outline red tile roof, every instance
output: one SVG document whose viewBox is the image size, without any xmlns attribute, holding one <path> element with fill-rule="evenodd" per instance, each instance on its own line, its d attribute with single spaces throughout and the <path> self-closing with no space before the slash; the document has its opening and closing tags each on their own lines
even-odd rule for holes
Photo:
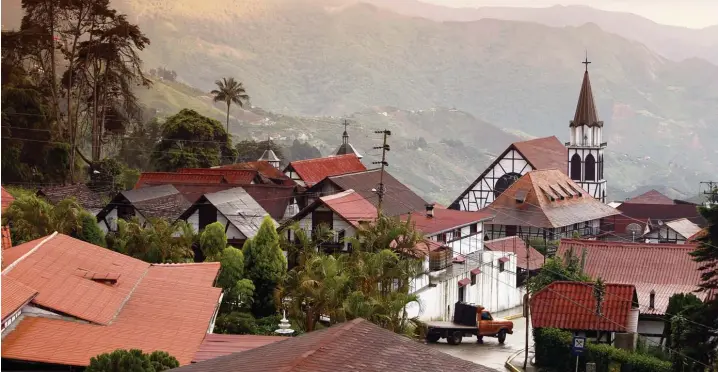
<svg viewBox="0 0 718 372">
<path fill-rule="evenodd" d="M 628 319 L 635 296 L 636 289 L 632 285 L 620 284 L 605 284 L 605 289 L 600 316 L 596 314 L 597 303 L 592 283 L 558 281 L 550 284 L 535 294 L 531 299 L 531 322 L 533 327 L 538 328 L 550 327 L 571 330 L 595 330 L 621 332 L 626 332 Z"/>
<path fill-rule="evenodd" d="M 235 353 L 249 350 L 276 342 L 286 340 L 287 337 L 279 336 L 244 335 L 222 334 L 206 334 L 204 339 L 193 359 L 192 363 L 199 362 Z"/>
<path fill-rule="evenodd" d="M 3 264 L 3 269 L 11 264 L 27 253 L 35 247 L 43 240 L 48 237 L 43 237 L 28 242 L 13 246 L 13 247 L 3 250 L 3 259 L 2 266 Z"/>
<path fill-rule="evenodd" d="M 567 148 L 554 136 L 546 137 L 513 143 L 508 150 L 512 147 L 518 150 L 534 169 L 557 169 L 563 173 L 567 173 L 567 163 L 568 155 Z"/>
<path fill-rule="evenodd" d="M 472 212 L 438 208 L 434 208 L 434 217 L 428 217 L 425 212 L 413 212 L 410 214 L 400 216 L 404 222 L 410 218 L 416 229 L 428 236 L 434 235 L 476 223 L 488 220 L 492 218 L 492 214 L 485 212 Z"/>
<path fill-rule="evenodd" d="M 367 169 L 355 155 L 351 154 L 349 155 L 342 155 L 296 161 L 291 162 L 284 171 L 294 170 L 308 188 L 327 177 L 357 172 L 366 171 Z"/>
<path fill-rule="evenodd" d="M 636 196 L 625 201 L 624 203 L 643 204 L 653 204 L 672 205 L 676 204 L 674 200 L 663 194 L 654 189 L 637 196 Z"/>
<path fill-rule="evenodd" d="M 2 187 L 0 187 L 1 191 L 1 196 L 0 200 L 1 206 L 2 211 L 3 211 L 14 201 L 14 197 Z"/>
<path fill-rule="evenodd" d="M 525 269 L 527 268 L 527 248 L 524 240 L 517 236 L 511 236 L 488 241 L 484 241 L 484 248 L 489 251 L 506 252 L 512 252 L 516 254 L 518 267 Z M 544 260 L 544 256 L 533 247 L 529 246 L 530 252 L 530 270 L 537 269 L 543 266 Z"/>
<path fill-rule="evenodd" d="M 12 247 L 12 243 L 11 232 L 9 226 L 2 226 L 1 229 L 2 242 L 1 243 L 0 249 L 4 250 Z"/>
<path fill-rule="evenodd" d="M 594 278 L 600 277 L 607 282 L 629 284 L 635 285 L 638 292 L 639 302 L 642 313 L 662 314 L 666 309 L 670 295 L 674 293 L 693 292 L 700 282 L 699 264 L 693 260 L 689 253 L 694 250 L 696 246 L 691 244 L 658 244 L 596 241 L 592 240 L 562 239 L 556 256 L 562 257 L 570 250 L 580 257 L 584 248 L 586 252 L 584 267 L 584 272 Z M 656 301 L 655 310 L 648 309 L 650 290 L 656 290 Z"/>
<path fill-rule="evenodd" d="M 258 171 L 267 177 L 271 179 L 284 180 L 290 180 L 280 169 L 276 168 L 271 164 L 267 161 L 255 161 L 251 162 L 247 162 L 224 165 L 217 168 L 224 169 L 243 169 L 254 170 Z"/>
<path fill-rule="evenodd" d="M 222 174 L 197 174 L 181 173 L 159 172 L 143 172 L 135 185 L 135 189 L 149 186 L 153 186 L 171 184 L 219 184 L 227 182 Z"/>
<path fill-rule="evenodd" d="M 254 181 L 259 171 L 253 170 L 219 168 L 183 168 L 178 170 L 178 173 L 183 174 L 210 175 L 220 175 L 224 177 L 226 182 L 239 185 L 250 184 Z"/>
<path fill-rule="evenodd" d="M 57 364 L 85 366 L 93 356 L 120 348 L 126 349 L 135 348 L 148 352 L 161 349 L 174 356 L 183 364 L 189 364 L 199 347 L 214 315 L 222 289 L 212 287 L 220 268 L 218 263 L 153 265 L 62 235 L 57 235 L 3 271 L 3 279 L 8 276 L 39 292 L 31 303 L 47 310 L 91 321 L 87 323 L 54 318 L 26 317 L 21 319 L 14 330 L 3 339 L 2 358 Z M 112 285 L 104 284 L 76 275 L 80 269 L 103 273 L 119 273 L 117 284 Z"/>
<path fill-rule="evenodd" d="M 430 372 L 441 371 L 486 372 L 493 371 L 488 368 L 447 354 L 423 344 L 385 329 L 360 318 L 327 328 L 284 340 L 276 343 L 182 367 L 177 372 L 203 371 L 226 372 L 242 370 L 257 372 L 321 372 L 354 371 Z"/>
<path fill-rule="evenodd" d="M 319 200 L 343 219 L 357 228 L 360 222 L 365 221 L 374 221 L 377 216 L 377 210 L 373 205 L 353 190 L 349 190 L 337 194 L 321 197 Z"/>
<path fill-rule="evenodd" d="M 592 91 L 588 72 L 585 71 L 577 105 L 574 118 L 571 122 L 570 126 L 576 126 L 585 125 L 591 127 L 596 126 L 603 127 L 603 122 L 599 120 Z"/>
<path fill-rule="evenodd" d="M 2 275 L 2 297 L 1 301 L 2 313 L 2 319 L 3 321 L 10 315 L 32 300 L 38 292 L 9 276 Z"/>
<path fill-rule="evenodd" d="M 561 227 L 612 216 L 620 213 L 615 209 L 608 206 L 590 196 L 577 184 L 562 172 L 556 169 L 536 170 L 527 173 L 515 182 L 487 207 L 483 211 L 495 214 L 494 220 L 487 222 L 491 224 L 525 226 L 534 226 L 542 228 L 552 228 Z"/>
</svg>

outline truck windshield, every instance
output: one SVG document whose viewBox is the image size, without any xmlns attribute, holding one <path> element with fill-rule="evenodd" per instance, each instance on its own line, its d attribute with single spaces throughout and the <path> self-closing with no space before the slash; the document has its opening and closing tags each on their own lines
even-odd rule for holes
<svg viewBox="0 0 718 372">
<path fill-rule="evenodd" d="M 492 320 L 492 319 L 491 315 L 487 312 L 482 312 L 481 316 L 481 320 Z"/>
</svg>

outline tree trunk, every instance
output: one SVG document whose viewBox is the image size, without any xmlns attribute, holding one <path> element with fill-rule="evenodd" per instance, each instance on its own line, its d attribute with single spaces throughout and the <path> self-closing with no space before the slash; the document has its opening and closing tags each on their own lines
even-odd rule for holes
<svg viewBox="0 0 718 372">
<path fill-rule="evenodd" d="M 230 104 L 232 103 L 228 102 L 227 103 L 227 108 L 226 125 L 226 130 L 228 137 L 229 135 L 229 122 Z"/>
</svg>

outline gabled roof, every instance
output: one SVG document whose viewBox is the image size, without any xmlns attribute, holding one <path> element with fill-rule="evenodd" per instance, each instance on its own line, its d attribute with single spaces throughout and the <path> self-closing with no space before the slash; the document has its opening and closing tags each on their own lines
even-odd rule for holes
<svg viewBox="0 0 718 372">
<path fill-rule="evenodd" d="M 383 180 L 385 190 L 384 199 L 382 205 L 382 214 L 389 216 L 397 216 L 415 211 L 424 211 L 427 202 L 408 187 L 395 178 L 388 172 L 384 171 Z M 381 176 L 381 169 L 373 169 L 365 171 L 329 177 L 322 182 L 329 182 L 342 190 L 353 190 L 359 194 L 376 207 L 378 207 L 378 195 L 371 189 L 377 189 Z M 313 190 L 319 191 L 322 185 L 317 185 Z"/>
<path fill-rule="evenodd" d="M 685 218 L 677 219 L 678 220 L 669 221 L 665 223 L 667 226 L 675 231 L 685 238 L 688 239 L 692 237 L 700 231 L 701 231 L 701 227 L 693 223 L 689 220 Z"/>
<path fill-rule="evenodd" d="M 99 194 L 91 190 L 84 184 L 73 184 L 75 185 L 58 186 L 46 187 L 42 188 L 37 191 L 38 196 L 47 198 L 53 205 L 69 197 L 74 197 L 83 208 L 90 210 L 98 210 L 103 208 L 104 204 Z"/>
<path fill-rule="evenodd" d="M 175 219 L 192 205 L 172 184 L 158 186 L 146 187 L 121 192 L 101 211 L 98 214 L 98 219 L 104 218 L 111 209 L 125 201 L 129 202 L 137 211 L 147 218 L 166 218 L 171 220 Z"/>
<path fill-rule="evenodd" d="M 35 297 L 38 292 L 15 279 L 9 276 L 2 275 L 2 297 L 1 301 L 2 313 L 2 321 L 4 322 L 6 318 L 31 301 Z"/>
<path fill-rule="evenodd" d="M 674 200 L 663 194 L 654 189 L 653 189 L 642 194 L 629 199 L 623 203 L 642 204 L 654 204 L 671 205 L 676 204 Z"/>
<path fill-rule="evenodd" d="M 0 187 L 1 191 L 1 196 L 0 200 L 2 211 L 3 211 L 14 201 L 14 197 L 2 187 Z"/>
<path fill-rule="evenodd" d="M 523 141 L 515 142 L 508 146 L 506 150 L 500 155 L 471 183 L 467 189 L 454 200 L 451 205 L 453 209 L 460 200 L 478 184 L 488 173 L 493 168 L 512 150 L 518 151 L 522 156 L 534 170 L 549 169 L 557 169 L 564 173 L 567 172 L 568 149 L 554 136 L 550 136 Z"/>
<path fill-rule="evenodd" d="M 355 227 L 359 226 L 360 222 L 369 221 L 374 221 L 377 216 L 377 211 L 373 204 L 368 201 L 358 193 L 351 189 L 339 193 L 327 196 L 321 197 L 292 217 L 292 220 L 298 221 L 316 209 L 319 205 L 324 205 L 333 211 L 336 215 Z"/>
<path fill-rule="evenodd" d="M 672 205 L 658 204 L 648 204 L 624 203 L 615 208 L 622 213 L 616 216 L 612 219 L 614 223 L 614 230 L 618 233 L 625 233 L 628 225 L 632 223 L 638 224 L 644 229 L 649 219 L 651 223 L 656 224 L 660 221 L 664 222 L 684 218 L 704 228 L 708 223 L 698 210 L 698 206 L 690 204 L 676 204 Z"/>
<path fill-rule="evenodd" d="M 227 182 L 223 175 L 219 173 L 184 173 L 162 172 L 142 172 L 134 188 L 136 189 L 151 186 L 179 184 L 194 184 L 198 183 L 207 184 L 214 184 L 227 183 Z"/>
<path fill-rule="evenodd" d="M 538 251 L 529 245 L 530 255 L 530 268 L 527 264 L 527 247 L 523 239 L 517 236 L 511 236 L 483 242 L 484 244 L 484 249 L 491 251 L 504 252 L 513 252 L 517 258 L 517 266 L 523 269 L 528 268 L 532 270 L 537 269 L 542 267 L 544 262 L 544 256 Z"/>
<path fill-rule="evenodd" d="M 530 171 L 515 182 L 484 210 L 496 215 L 490 224 L 525 226 L 534 226 L 542 228 L 556 228 L 619 214 L 617 210 L 606 205 L 590 196 L 577 184 L 562 172 L 554 169 Z"/>
<path fill-rule="evenodd" d="M 295 161 L 291 162 L 284 171 L 293 170 L 300 177 L 306 187 L 310 187 L 327 177 L 339 175 L 348 173 L 365 171 L 366 167 L 361 162 L 355 155 L 339 155 L 319 158 Z"/>
<path fill-rule="evenodd" d="M 206 334 L 204 339 L 198 350 L 192 360 L 192 363 L 213 359 L 218 357 L 248 350 L 280 341 L 286 340 L 285 336 L 244 335 L 226 334 Z"/>
<path fill-rule="evenodd" d="M 427 236 L 430 236 L 460 228 L 469 225 L 489 220 L 493 217 L 492 214 L 485 212 L 472 212 L 438 208 L 433 209 L 434 216 L 429 218 L 425 212 L 414 212 L 401 216 L 401 219 L 405 221 L 410 218 L 416 229 L 422 232 Z"/>
<path fill-rule="evenodd" d="M 692 244 L 661 244 L 614 242 L 572 239 L 562 239 L 556 255 L 562 258 L 569 250 L 581 258 L 584 248 L 586 252 L 584 267 L 584 272 L 594 278 L 600 277 L 607 282 L 629 284 L 635 285 L 638 293 L 642 313 L 662 314 L 666 309 L 670 295 L 674 293 L 692 292 L 697 289 L 700 282 L 700 264 L 694 261 L 689 253 L 697 247 Z M 650 290 L 656 290 L 656 303 L 654 311 L 648 309 Z M 700 298 L 702 294 L 696 293 Z"/>
<path fill-rule="evenodd" d="M 189 175 L 220 175 L 224 177 L 225 182 L 232 184 L 239 185 L 250 184 L 256 180 L 259 172 L 257 170 L 245 169 L 210 168 L 183 168 L 178 170 L 178 173 Z"/>
<path fill-rule="evenodd" d="M 344 143 L 339 146 L 339 148 L 335 151 L 335 155 L 354 155 L 358 158 L 360 159 L 363 157 L 354 147 L 351 143 Z"/>
<path fill-rule="evenodd" d="M 305 371 L 320 372 L 349 371 L 379 371 L 390 370 L 395 372 L 450 371 L 485 372 L 494 370 L 447 354 L 423 344 L 380 327 L 358 317 L 354 320 L 264 346 L 182 367 L 178 371 L 201 371 L 228 372 L 240 369 L 256 372 L 272 372 L 276 371 L 293 372 Z"/>
<path fill-rule="evenodd" d="M 620 332 L 626 332 L 629 314 L 636 300 L 636 290 L 633 285 L 605 283 L 605 291 L 601 307 L 601 315 L 597 315 L 597 302 L 594 292 L 593 283 L 558 281 L 550 284 L 536 293 L 531 299 L 531 322 L 533 327 L 538 328 L 550 327 L 568 330 L 594 330 Z"/>
<path fill-rule="evenodd" d="M 585 71 L 574 118 L 569 125 L 573 127 L 584 125 L 591 127 L 595 126 L 602 127 L 604 122 L 599 121 L 594 99 L 592 92 L 588 71 Z"/>
<path fill-rule="evenodd" d="M 28 254 L 3 271 L 3 306 L 6 300 L 5 279 L 9 277 L 39 292 L 30 304 L 60 315 L 51 317 L 39 316 L 21 317 L 14 329 L 2 339 L 2 358 L 54 364 L 88 366 L 91 357 L 118 349 L 138 348 L 146 351 L 163 350 L 176 357 L 181 364 L 188 364 L 204 338 L 219 302 L 221 289 L 212 287 L 220 268 L 218 263 L 184 264 L 151 264 L 60 234 L 44 238 L 44 243 L 30 250 Z M 105 284 L 91 279 L 85 274 L 89 271 L 99 274 L 115 273 L 116 284 Z"/>
<path fill-rule="evenodd" d="M 271 164 L 267 161 L 254 161 L 248 162 L 231 164 L 220 166 L 211 169 L 241 169 L 256 170 L 270 179 L 291 181 L 281 170 L 276 168 Z"/>
<path fill-rule="evenodd" d="M 292 199 L 296 185 L 256 184 L 249 185 L 240 185 L 274 220 L 279 221 L 284 217 L 286 209 Z M 179 184 L 175 186 L 178 190 L 188 201 L 197 202 L 203 195 L 222 191 L 238 187 L 238 185 L 230 184 Z"/>
<path fill-rule="evenodd" d="M 207 202 L 211 204 L 233 225 L 247 238 L 253 238 L 259 229 L 263 219 L 268 213 L 241 187 L 235 187 L 235 188 L 207 194 L 196 203 L 194 207 L 189 209 L 182 214 L 181 218 L 188 218 L 200 204 Z"/>
</svg>

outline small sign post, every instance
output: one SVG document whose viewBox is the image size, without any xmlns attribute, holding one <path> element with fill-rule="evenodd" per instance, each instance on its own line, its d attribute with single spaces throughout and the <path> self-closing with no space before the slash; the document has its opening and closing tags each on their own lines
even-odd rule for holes
<svg viewBox="0 0 718 372">
<path fill-rule="evenodd" d="M 578 336 L 574 336 L 573 338 L 572 347 L 572 355 L 576 355 L 576 364 L 575 368 L 576 372 L 578 371 L 579 360 L 579 356 L 583 354 L 585 347 L 586 339 L 587 338 Z"/>
</svg>

